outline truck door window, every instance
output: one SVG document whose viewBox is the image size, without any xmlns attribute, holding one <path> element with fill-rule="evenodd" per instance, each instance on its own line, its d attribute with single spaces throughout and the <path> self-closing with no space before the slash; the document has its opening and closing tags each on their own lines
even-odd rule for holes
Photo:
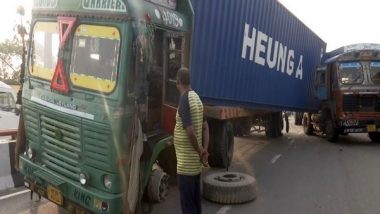
<svg viewBox="0 0 380 214">
<path fill-rule="evenodd" d="M 113 91 L 116 85 L 118 73 L 118 65 L 120 46 L 120 35 L 119 30 L 115 27 L 106 26 L 86 25 L 82 24 L 76 28 L 73 43 L 73 47 L 71 59 L 70 75 L 71 83 L 75 86 L 105 93 L 109 93 Z"/>
<path fill-rule="evenodd" d="M 31 46 L 31 55 L 29 63 L 30 67 L 29 71 L 31 75 L 42 79 L 51 80 L 53 76 L 58 57 L 59 44 L 58 25 L 56 22 L 38 22 L 34 25 L 33 30 Z"/>
<path fill-rule="evenodd" d="M 378 84 L 380 84 L 380 62 L 371 62 L 370 65 L 370 76 L 373 83 L 377 85 Z"/>
<path fill-rule="evenodd" d="M 341 83 L 344 84 L 360 84 L 363 82 L 364 78 L 362 65 L 358 62 L 350 62 L 348 63 L 341 63 L 339 66 L 339 78 Z"/>
<path fill-rule="evenodd" d="M 179 99 L 179 93 L 176 87 L 176 78 L 177 72 L 182 66 L 183 59 L 182 61 L 183 54 L 182 47 L 183 46 L 182 41 L 183 41 L 181 37 L 177 38 L 169 37 L 167 39 L 167 53 L 166 57 L 167 65 L 167 71 L 165 81 L 166 81 L 165 98 L 165 103 L 175 107 L 178 105 Z"/>
</svg>

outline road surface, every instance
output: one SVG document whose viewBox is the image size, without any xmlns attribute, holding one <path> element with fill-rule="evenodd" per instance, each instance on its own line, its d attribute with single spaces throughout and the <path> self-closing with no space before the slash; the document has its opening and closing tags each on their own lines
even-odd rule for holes
<svg viewBox="0 0 380 214">
<path fill-rule="evenodd" d="M 235 151 L 232 170 L 248 173 L 256 177 L 258 185 L 258 198 L 251 203 L 230 206 L 217 204 L 203 200 L 203 213 L 231 214 L 235 213 L 280 214 L 334 214 L 338 213 L 353 214 L 369 214 L 380 213 L 380 144 L 372 143 L 365 134 L 352 135 L 341 137 L 338 143 L 330 143 L 320 136 L 304 136 L 300 127 L 292 127 L 291 132 L 278 139 L 269 140 L 262 134 L 253 134 L 249 136 L 235 139 Z M 29 193 L 25 193 L 4 199 L 5 192 L 0 197 L 0 213 L 46 213 L 43 209 L 50 209 L 48 213 L 57 213 L 56 206 L 45 200 L 39 202 L 29 201 Z M 177 186 L 172 186 L 167 200 L 160 204 L 151 204 L 151 214 L 180 213 Z M 212 169 L 204 173 L 209 173 L 216 170 Z"/>
</svg>

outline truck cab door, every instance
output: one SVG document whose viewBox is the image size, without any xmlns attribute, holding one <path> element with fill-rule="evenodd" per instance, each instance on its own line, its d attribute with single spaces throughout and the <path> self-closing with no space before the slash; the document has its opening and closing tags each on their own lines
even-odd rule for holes
<svg viewBox="0 0 380 214">
<path fill-rule="evenodd" d="M 164 130 L 169 133 L 173 133 L 175 123 L 177 108 L 179 100 L 180 95 L 177 89 L 176 84 L 176 78 L 177 72 L 184 64 L 184 37 L 182 34 L 174 33 L 165 33 L 164 40 L 164 60 L 163 99 L 162 118 Z"/>
<path fill-rule="evenodd" d="M 325 66 L 321 67 L 318 67 L 316 72 L 315 79 L 315 96 L 316 96 L 318 100 L 326 100 L 328 99 L 327 86 L 327 79 L 326 70 L 327 70 Z"/>
</svg>

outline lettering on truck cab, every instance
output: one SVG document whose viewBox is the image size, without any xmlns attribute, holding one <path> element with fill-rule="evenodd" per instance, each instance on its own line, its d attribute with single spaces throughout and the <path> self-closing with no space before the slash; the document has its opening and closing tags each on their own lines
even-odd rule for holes
<svg viewBox="0 0 380 214">
<path fill-rule="evenodd" d="M 274 41 L 274 39 L 263 32 L 256 29 L 257 28 L 252 27 L 252 31 L 250 31 L 250 25 L 246 23 L 244 31 L 244 36 L 242 48 L 242 53 L 241 58 L 246 59 L 247 55 L 247 51 L 250 47 L 249 60 L 253 62 L 262 66 L 266 66 L 270 69 L 275 69 L 290 76 L 293 76 L 298 79 L 302 80 L 303 76 L 303 55 L 299 55 L 299 57 L 296 57 L 295 51 L 289 48 L 283 44 L 278 41 Z M 274 42 L 274 48 L 273 45 L 273 40 Z"/>
</svg>

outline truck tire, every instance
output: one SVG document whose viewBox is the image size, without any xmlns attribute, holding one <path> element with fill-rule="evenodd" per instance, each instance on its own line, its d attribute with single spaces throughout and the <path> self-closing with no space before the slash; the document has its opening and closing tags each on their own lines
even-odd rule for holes
<svg viewBox="0 0 380 214">
<path fill-rule="evenodd" d="M 169 176 L 161 169 L 156 169 L 154 170 L 153 170 L 147 187 L 148 189 L 147 193 L 150 200 L 156 202 L 161 202 L 165 200 L 168 194 L 169 183 L 168 185 Z"/>
<path fill-rule="evenodd" d="M 313 127 L 312 123 L 311 122 L 311 114 L 309 113 L 304 113 L 302 120 L 303 130 L 304 130 L 304 134 L 308 135 L 312 135 L 314 130 Z"/>
<path fill-rule="evenodd" d="M 237 120 L 233 122 L 234 134 L 236 136 L 242 136 L 249 135 L 251 132 L 252 123 L 252 119 L 248 117 L 246 118 L 242 118 Z"/>
<path fill-rule="evenodd" d="M 268 116 L 265 128 L 265 133 L 267 137 L 272 138 L 276 138 L 282 136 L 282 128 L 281 128 L 283 123 L 282 116 L 282 112 L 275 112 L 277 113 L 272 113 Z"/>
<path fill-rule="evenodd" d="M 369 138 L 373 141 L 371 142 L 380 143 L 380 132 L 369 132 L 368 134 Z"/>
<path fill-rule="evenodd" d="M 329 142 L 336 142 L 338 139 L 338 135 L 339 137 L 338 131 L 335 127 L 333 121 L 331 119 L 327 119 L 325 122 L 325 131 L 326 137 Z"/>
<path fill-rule="evenodd" d="M 214 127 L 210 129 L 210 133 L 213 137 L 210 137 L 210 144 L 209 151 L 210 155 L 209 159 L 209 163 L 211 167 L 222 168 L 228 168 L 232 161 L 234 149 L 234 138 L 233 127 L 231 122 L 226 122 L 224 121 L 222 122 L 219 121 L 212 124 Z"/>
<path fill-rule="evenodd" d="M 255 178 L 249 175 L 241 173 L 233 172 L 220 172 L 218 173 L 213 173 L 203 178 L 203 196 L 204 198 L 213 202 L 224 204 L 239 204 L 248 202 L 256 199 L 257 195 L 257 191 L 256 182 Z"/>
<path fill-rule="evenodd" d="M 299 125 L 298 126 L 302 125 L 303 112 L 296 112 L 295 115 L 295 125 Z"/>
</svg>

